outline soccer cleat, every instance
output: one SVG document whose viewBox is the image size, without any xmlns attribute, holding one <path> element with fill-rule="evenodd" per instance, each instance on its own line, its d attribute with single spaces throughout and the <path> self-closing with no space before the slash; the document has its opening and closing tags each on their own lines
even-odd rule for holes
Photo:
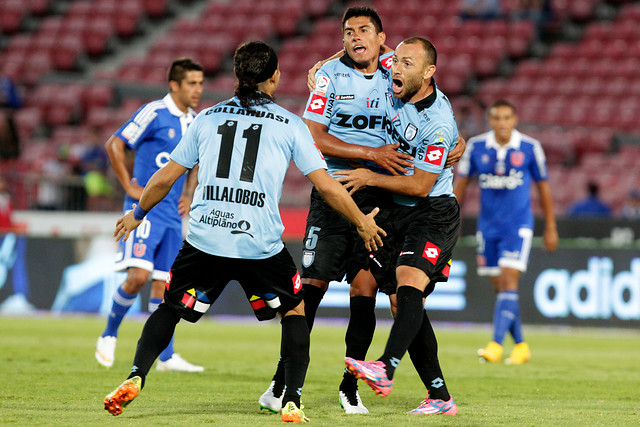
<svg viewBox="0 0 640 427">
<path fill-rule="evenodd" d="M 302 410 L 304 406 L 298 408 L 293 401 L 289 401 L 282 410 L 282 421 L 285 422 L 302 423 L 311 421 L 307 418 Z"/>
<path fill-rule="evenodd" d="M 531 353 L 528 345 L 525 341 L 520 343 L 516 344 L 511 353 L 509 359 L 508 357 L 505 361 L 506 364 L 514 364 L 512 365 L 522 364 L 528 361 L 531 357 Z"/>
<path fill-rule="evenodd" d="M 340 405 L 344 410 L 346 414 L 367 414 L 369 413 L 368 409 L 364 406 L 357 390 L 354 392 L 349 392 L 339 391 L 339 399 Z"/>
<path fill-rule="evenodd" d="M 110 368 L 113 364 L 117 338 L 114 336 L 108 336 L 102 337 L 102 336 L 98 338 L 95 353 L 95 357 L 99 364 L 108 368 Z"/>
<path fill-rule="evenodd" d="M 387 376 L 384 363 L 380 361 L 359 361 L 349 357 L 345 357 L 345 364 L 349 372 L 369 385 L 376 394 L 385 397 L 391 392 L 394 380 L 393 379 L 389 380 Z"/>
<path fill-rule="evenodd" d="M 490 341 L 485 349 L 479 349 L 477 353 L 480 358 L 480 361 L 483 362 L 487 361 L 493 363 L 500 362 L 502 356 L 503 350 L 503 346 L 494 341 Z"/>
<path fill-rule="evenodd" d="M 411 414 L 425 414 L 423 415 L 433 414 L 456 415 L 458 410 L 452 396 L 450 396 L 450 399 L 446 402 L 440 399 L 429 399 L 428 393 L 425 398 L 418 407 L 408 413 Z"/>
<path fill-rule="evenodd" d="M 272 381 L 268 389 L 260 396 L 259 400 L 259 404 L 261 409 L 265 409 L 270 412 L 277 413 L 281 411 L 282 407 L 282 402 L 284 395 L 284 387 L 280 395 L 281 396 L 276 396 L 273 391 L 277 382 Z"/>
<path fill-rule="evenodd" d="M 156 369 L 159 371 L 170 371 L 193 372 L 201 372 L 205 369 L 201 366 L 195 365 L 188 362 L 184 359 L 177 353 L 174 353 L 171 358 L 163 362 L 159 360 L 157 362 Z"/>
<path fill-rule="evenodd" d="M 112 415 L 116 416 L 122 413 L 123 408 L 136 398 L 141 388 L 142 380 L 141 376 L 135 376 L 124 381 L 121 385 L 104 398 L 104 408 Z"/>
</svg>

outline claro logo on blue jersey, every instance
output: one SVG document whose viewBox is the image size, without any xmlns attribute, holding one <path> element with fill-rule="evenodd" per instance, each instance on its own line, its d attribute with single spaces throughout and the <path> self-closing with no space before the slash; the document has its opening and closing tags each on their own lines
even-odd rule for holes
<svg viewBox="0 0 640 427">
<path fill-rule="evenodd" d="M 508 176 L 502 176 L 490 174 L 479 174 L 479 185 L 481 189 L 505 189 L 512 190 L 524 184 L 523 177 L 525 172 L 511 169 Z"/>
</svg>

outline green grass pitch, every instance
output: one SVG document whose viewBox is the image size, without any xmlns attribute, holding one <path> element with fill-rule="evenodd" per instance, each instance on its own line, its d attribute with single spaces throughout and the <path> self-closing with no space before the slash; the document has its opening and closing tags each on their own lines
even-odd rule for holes
<svg viewBox="0 0 640 427">
<path fill-rule="evenodd" d="M 95 342 L 104 325 L 104 318 L 85 316 L 57 317 L 39 314 L 35 317 L 0 317 L 0 425 L 26 425 L 104 426 L 125 425 L 174 426 L 178 425 L 259 426 L 281 425 L 280 416 L 259 411 L 257 399 L 270 383 L 278 356 L 280 329 L 277 321 L 259 324 L 255 321 L 218 321 L 207 318 L 194 325 L 181 322 L 177 327 L 176 348 L 187 360 L 206 366 L 203 373 L 150 372 L 144 391 L 116 418 L 103 410 L 103 397 L 127 377 L 144 318 L 126 318 L 121 328 L 114 367 L 107 370 L 96 363 L 93 356 Z M 418 405 L 426 393 L 407 356 L 396 372 L 395 388 L 388 398 L 379 398 L 361 381 L 360 388 L 364 403 L 372 413 L 368 415 L 345 415 L 338 404 L 337 389 L 342 374 L 345 324 L 318 323 L 311 338 L 311 361 L 302 398 L 307 416 L 318 426 L 362 426 L 449 425 L 476 426 L 503 425 L 516 426 L 640 426 L 640 332 L 627 330 L 548 328 L 525 327 L 525 333 L 534 357 L 526 365 L 480 364 L 475 351 L 490 339 L 489 326 L 460 327 L 436 324 L 440 359 L 448 386 L 459 408 L 458 416 L 413 416 L 405 413 Z M 389 323 L 380 324 L 369 355 L 374 358 L 381 354 L 389 329 Z M 512 346 L 509 341 L 504 350 L 508 354 Z"/>
</svg>

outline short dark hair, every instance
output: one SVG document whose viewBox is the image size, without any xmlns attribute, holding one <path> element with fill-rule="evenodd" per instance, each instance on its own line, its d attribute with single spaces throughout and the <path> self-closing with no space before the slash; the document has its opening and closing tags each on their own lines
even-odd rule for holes
<svg viewBox="0 0 640 427">
<path fill-rule="evenodd" d="M 347 9 L 344 13 L 342 19 L 342 28 L 344 31 L 344 27 L 347 20 L 354 17 L 368 17 L 372 22 L 377 33 L 383 32 L 382 22 L 376 10 L 373 8 L 365 6 L 355 6 Z"/>
<path fill-rule="evenodd" d="M 488 110 L 491 110 L 492 108 L 499 107 L 510 107 L 514 114 L 516 113 L 516 109 L 514 105 L 510 102 L 504 99 L 498 99 L 489 106 Z"/>
<path fill-rule="evenodd" d="M 184 79 L 187 72 L 190 71 L 200 71 L 204 72 L 204 67 L 200 64 L 193 60 L 185 57 L 186 58 L 179 58 L 174 60 L 171 65 L 168 71 L 168 82 L 175 81 L 179 83 Z"/>
<path fill-rule="evenodd" d="M 411 37 L 406 39 L 401 43 L 406 44 L 421 44 L 426 55 L 427 65 L 437 65 L 437 52 L 434 45 L 428 40 L 422 37 Z"/>
<path fill-rule="evenodd" d="M 587 184 L 587 188 L 588 194 L 592 197 L 597 197 L 599 193 L 599 186 L 597 182 L 593 181 L 589 181 Z"/>
<path fill-rule="evenodd" d="M 242 106 L 248 109 L 254 105 L 261 105 L 270 101 L 258 92 L 258 84 L 270 78 L 277 69 L 278 61 L 277 54 L 271 46 L 261 41 L 250 41 L 242 44 L 237 48 L 234 54 L 234 70 L 237 80 L 235 94 L 239 99 Z"/>
</svg>

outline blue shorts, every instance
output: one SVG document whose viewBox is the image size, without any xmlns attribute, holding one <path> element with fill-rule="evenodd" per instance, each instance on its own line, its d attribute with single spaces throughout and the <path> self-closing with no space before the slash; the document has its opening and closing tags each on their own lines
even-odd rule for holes
<svg viewBox="0 0 640 427">
<path fill-rule="evenodd" d="M 126 242 L 121 241 L 119 251 L 116 257 L 115 271 L 124 271 L 130 267 L 140 268 L 151 272 L 151 279 L 166 281 L 169 277 L 169 272 L 174 260 L 183 244 L 182 225 L 177 226 L 155 219 L 149 214 L 132 234 Z"/>
<path fill-rule="evenodd" d="M 478 231 L 476 235 L 477 239 L 477 271 L 479 276 L 499 276 L 501 268 L 512 268 L 524 272 L 526 271 L 532 242 L 533 230 L 527 227 L 513 228 L 511 232 L 505 233 L 498 237 L 490 238 L 485 238 L 482 232 Z"/>
</svg>

